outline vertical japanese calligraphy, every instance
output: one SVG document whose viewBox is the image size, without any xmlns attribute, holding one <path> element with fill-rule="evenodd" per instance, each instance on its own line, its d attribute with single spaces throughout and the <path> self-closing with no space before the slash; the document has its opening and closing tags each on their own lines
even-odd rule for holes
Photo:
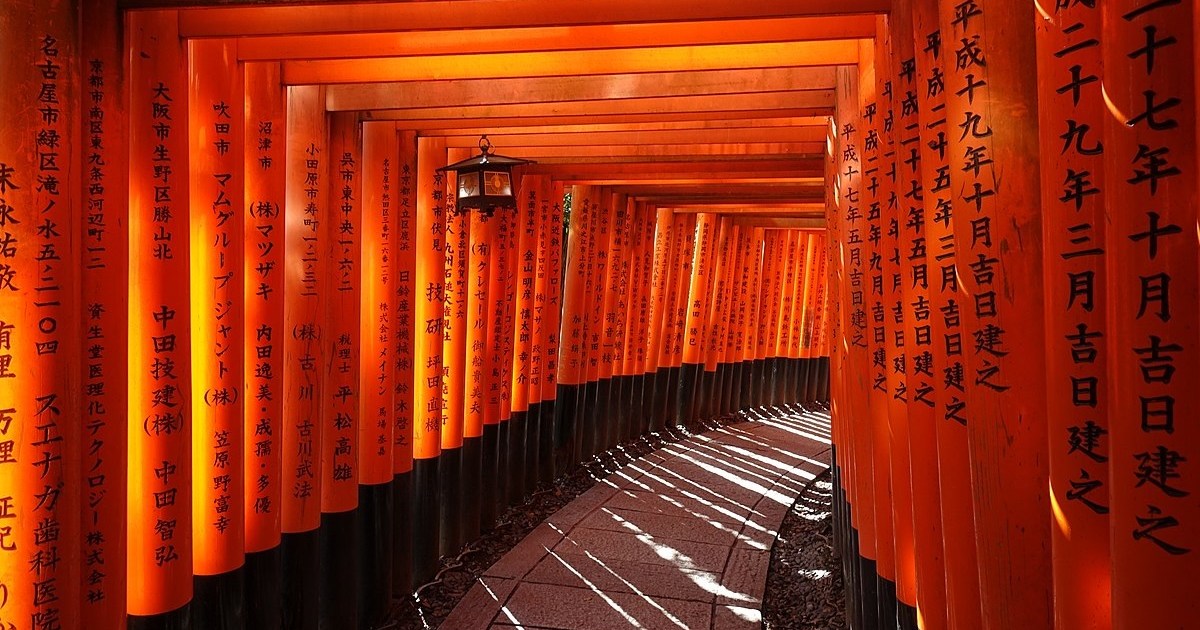
<svg viewBox="0 0 1200 630">
<path fill-rule="evenodd" d="M 81 292 L 84 343 L 83 357 L 83 392 L 81 488 L 85 488 L 81 528 L 83 565 L 80 571 L 81 618 L 91 620 L 100 627 L 120 626 L 126 615 L 125 589 L 127 430 L 128 302 L 124 294 L 127 286 L 128 230 L 128 155 L 127 89 L 123 67 L 123 43 L 120 33 L 121 15 L 114 2 L 99 0 L 82 4 L 83 19 L 90 27 L 81 33 L 80 70 L 83 74 L 80 106 L 85 142 L 82 152 L 83 219 L 80 225 L 82 251 Z"/>
<path fill-rule="evenodd" d="M 948 148 L 945 66 L 947 57 L 935 0 L 913 0 L 913 31 L 916 59 L 918 112 L 921 156 L 920 165 L 924 201 L 925 263 L 928 267 L 930 352 L 932 360 L 940 499 L 946 577 L 947 621 L 951 627 L 981 627 L 975 529 L 966 425 L 971 414 L 966 391 L 974 385 L 967 381 L 963 341 L 962 310 L 954 232 L 955 226 Z"/>
<path fill-rule="evenodd" d="M 189 41 L 189 192 L 191 332 L 192 512 L 193 573 L 198 576 L 194 620 L 219 626 L 239 622 L 241 605 L 221 605 L 227 579 L 219 577 L 244 565 L 243 444 L 245 385 L 243 377 L 244 289 L 243 243 L 244 235 L 244 98 L 235 45 L 227 40 Z"/>
<path fill-rule="evenodd" d="M 127 45 L 131 48 L 129 75 L 130 158 L 129 341 L 129 379 L 128 612 L 130 616 L 183 615 L 192 596 L 191 424 L 191 344 L 188 283 L 189 261 L 187 51 L 177 36 L 177 16 L 169 11 L 127 15 Z"/>
<path fill-rule="evenodd" d="M 1111 614 L 1108 496 L 1109 427 L 1105 337 L 1106 285 L 1104 266 L 1103 123 L 1105 107 L 1101 85 L 1101 10 L 1093 3 L 1057 3 L 1052 14 L 1037 20 L 1041 187 L 1045 257 L 1047 405 L 1051 502 L 1055 619 L 1059 627 L 1107 627 Z"/>
<path fill-rule="evenodd" d="M 398 142 L 394 123 L 365 121 L 362 126 L 362 256 L 360 272 L 363 312 L 360 321 L 361 358 L 359 368 L 359 483 L 370 485 L 390 482 L 393 475 L 394 426 L 393 421 L 397 334 L 400 322 L 396 321 L 397 284 L 399 252 L 396 221 L 401 205 L 399 198 L 401 169 L 398 163 Z"/>
<path fill-rule="evenodd" d="M 7 96 L 0 108 L 5 127 L 0 137 L 0 595 L 0 626 L 7 628 L 45 628 L 78 626 L 80 595 L 80 522 L 82 438 L 95 445 L 90 429 L 81 434 L 81 344 L 104 343 L 79 337 L 80 325 L 94 326 L 79 302 L 80 226 L 83 212 L 80 172 L 80 71 L 73 3 L 13 2 L 0 9 L 0 86 Z M 110 560 L 119 565 L 120 557 L 114 553 Z"/>
<path fill-rule="evenodd" d="M 1107 253 L 1106 286 L 1108 321 L 1103 332 L 1077 329 L 1070 340 L 1082 359 L 1108 351 L 1109 436 L 1098 436 L 1108 445 L 1112 578 L 1112 622 L 1115 627 L 1168 627 L 1200 615 L 1200 593 L 1191 574 L 1200 542 L 1200 511 L 1195 448 L 1200 442 L 1200 430 L 1194 421 L 1200 394 L 1195 387 L 1200 372 L 1195 311 L 1198 292 L 1196 109 L 1195 75 L 1186 68 L 1194 59 L 1196 9 L 1191 2 L 1124 0 L 1102 4 L 1102 61 L 1107 112 L 1102 139 L 1094 133 L 1085 139 L 1078 123 L 1066 143 L 1068 151 L 1103 147 L 1103 193 L 1107 209 L 1103 246 Z M 1100 246 L 1098 233 L 1093 242 L 1081 243 L 1083 251 Z M 1080 396 L 1086 401 L 1093 381 L 1085 381 Z M 1094 235 L 1081 229 L 1080 238 Z"/>
<path fill-rule="evenodd" d="M 285 91 L 280 87 L 278 64 L 248 62 L 245 67 L 245 167 L 244 262 L 245 398 L 245 491 L 244 500 L 246 552 L 259 552 L 276 547 L 280 542 L 282 478 L 281 457 L 283 446 L 284 290 L 283 272 L 285 239 L 284 206 L 286 183 L 285 135 L 287 128 Z"/>
<path fill-rule="evenodd" d="M 947 153 L 949 161 L 959 287 L 967 302 L 961 306 L 968 381 L 974 385 L 967 392 L 973 411 L 967 422 L 984 628 L 1039 627 L 1051 624 L 1050 532 L 1048 515 L 1045 401 L 1043 292 L 1016 289 L 1025 279 L 1042 277 L 1042 244 L 1037 128 L 1027 121 L 1037 113 L 1034 28 L 1020 3 L 1003 0 L 966 0 L 940 4 L 940 33 L 944 43 Z"/>
<path fill-rule="evenodd" d="M 902 319 L 893 333 L 902 337 L 905 355 L 895 359 L 894 371 L 904 370 L 909 458 L 907 463 L 911 476 L 914 559 L 917 613 L 926 628 L 946 628 L 946 597 L 943 535 L 938 467 L 925 464 L 938 459 L 937 437 L 935 339 L 931 322 L 935 315 L 930 299 L 928 222 L 931 193 L 925 189 L 922 159 L 932 150 L 922 143 L 921 94 L 927 88 L 921 84 L 915 41 L 923 38 L 914 31 L 913 3 L 907 0 L 897 3 L 889 25 L 891 29 L 895 145 L 894 166 L 896 173 L 894 193 L 899 291 L 894 304 L 895 312 Z"/>
</svg>

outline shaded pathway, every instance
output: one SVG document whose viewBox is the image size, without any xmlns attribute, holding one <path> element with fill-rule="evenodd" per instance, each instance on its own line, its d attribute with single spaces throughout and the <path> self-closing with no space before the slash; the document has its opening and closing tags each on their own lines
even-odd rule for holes
<svg viewBox="0 0 1200 630">
<path fill-rule="evenodd" d="M 780 408 L 765 415 L 751 411 L 747 421 L 710 431 L 663 448 L 609 476 L 549 518 L 484 573 L 441 627 L 465 630 L 488 628 L 606 629 L 615 628 L 758 628 L 772 543 L 785 514 L 805 485 L 829 467 L 829 421 L 826 413 L 792 413 Z"/>
</svg>

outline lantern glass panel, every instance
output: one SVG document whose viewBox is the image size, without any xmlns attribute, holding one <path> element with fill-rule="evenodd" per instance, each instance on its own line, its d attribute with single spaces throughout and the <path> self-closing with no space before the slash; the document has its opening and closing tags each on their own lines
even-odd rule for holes
<svg viewBox="0 0 1200 630">
<path fill-rule="evenodd" d="M 479 196 L 480 188 L 479 182 L 480 178 L 480 172 L 460 172 L 457 179 L 458 187 L 458 198 L 461 199 Z"/>
<path fill-rule="evenodd" d="M 512 196 L 511 178 L 509 173 L 497 171 L 484 171 L 484 194 L 488 196 Z"/>
</svg>

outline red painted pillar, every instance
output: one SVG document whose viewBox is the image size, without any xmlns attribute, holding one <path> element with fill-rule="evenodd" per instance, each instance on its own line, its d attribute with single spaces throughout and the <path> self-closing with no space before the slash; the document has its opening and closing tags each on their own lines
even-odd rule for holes
<svg viewBox="0 0 1200 630">
<path fill-rule="evenodd" d="M 1108 483 L 1109 440 L 1108 385 L 1106 375 L 1107 353 L 1103 344 L 1096 344 L 1096 353 L 1078 353 L 1074 341 L 1082 334 L 1104 335 L 1107 294 L 1104 267 L 1104 197 L 1101 191 L 1104 169 L 1101 139 L 1106 111 L 1101 86 L 1101 9 L 1094 5 L 1046 6 L 1047 14 L 1035 17 L 1039 75 L 1038 89 L 1041 142 L 1041 195 L 1045 256 L 1047 415 L 1055 626 L 1059 628 L 1111 628 L 1111 581 Z M 1089 142 L 1062 142 L 1081 132 Z"/>
<path fill-rule="evenodd" d="M 136 421 L 129 437 L 128 554 L 128 610 L 131 624 L 183 621 L 192 595 L 191 432 L 191 347 L 188 283 L 180 280 L 189 274 L 187 70 L 185 46 L 177 36 L 177 15 L 171 12 L 127 13 L 126 32 L 129 50 L 130 192 L 129 304 L 138 306 L 130 312 L 129 416 Z"/>
<path fill-rule="evenodd" d="M 0 86 L 7 94 L 0 111 L 5 126 L 0 138 L 0 594 L 0 626 L 81 628 L 81 470 L 84 398 L 79 367 L 86 347 L 97 343 L 79 335 L 85 306 L 80 304 L 80 263 L 89 264 L 91 252 L 80 251 L 80 234 L 72 230 L 83 223 L 84 206 L 81 198 L 80 73 L 74 3 L 16 1 L 0 6 Z M 141 513 L 137 525 L 146 526 L 152 515 Z M 186 445 L 175 439 L 169 446 L 173 453 Z M 120 565 L 121 557 L 114 552 L 109 561 Z M 150 399 L 139 395 L 139 406 Z M 177 91 L 183 101 L 184 86 Z M 148 129 L 148 119 L 138 119 Z M 120 601 L 120 591 L 110 595 Z"/>
<path fill-rule="evenodd" d="M 190 295 L 192 342 L 191 370 L 192 466 L 192 537 L 195 589 L 193 623 L 222 625 L 243 623 L 243 591 L 234 572 L 244 565 L 243 434 L 246 396 L 242 349 L 244 345 L 244 268 L 243 264 L 244 178 L 244 95 L 236 55 L 236 44 L 227 40 L 189 41 L 189 171 Z"/>
<path fill-rule="evenodd" d="M 1043 295 L 1041 290 L 1028 290 L 1030 278 L 1042 279 L 1042 235 L 1036 111 L 1037 97 L 1034 31 L 1026 3 L 1009 0 L 984 0 L 968 3 L 942 1 L 939 12 L 946 67 L 946 129 L 959 282 L 966 367 L 971 416 L 966 416 L 974 496 L 976 539 L 984 628 L 1045 627 L 1052 623 L 1046 412 Z"/>
<path fill-rule="evenodd" d="M 122 15 L 112 0 L 97 0 L 82 3 L 82 20 L 90 27 L 80 33 L 80 79 L 89 85 L 80 102 L 84 133 L 82 158 L 83 221 L 78 224 L 82 247 L 81 302 L 85 307 L 82 332 L 87 348 L 79 367 L 83 370 L 83 426 L 86 430 L 87 448 L 82 450 L 80 487 L 89 489 L 81 510 L 82 566 L 79 573 L 81 606 L 80 617 L 101 628 L 120 628 L 126 615 L 126 522 L 128 418 L 127 374 L 128 366 L 128 229 L 128 119 L 125 114 L 129 97 L 123 65 Z"/>
<path fill-rule="evenodd" d="M 1200 370 L 1195 310 L 1198 288 L 1196 102 L 1195 76 L 1185 65 L 1194 61 L 1196 10 L 1194 3 L 1122 0 L 1103 4 L 1103 83 L 1107 109 L 1102 138 L 1094 128 L 1088 135 L 1077 125 L 1069 148 L 1089 148 L 1103 142 L 1105 217 L 1106 280 L 1108 321 L 1102 337 L 1076 334 L 1072 341 L 1083 356 L 1105 343 L 1112 359 L 1108 364 L 1110 519 L 1112 564 L 1113 628 L 1178 627 L 1200 618 L 1200 588 L 1194 574 L 1200 547 L 1200 488 L 1197 475 L 1200 428 L 1196 424 Z M 1080 229 L 1080 238 L 1093 234 Z"/>
</svg>

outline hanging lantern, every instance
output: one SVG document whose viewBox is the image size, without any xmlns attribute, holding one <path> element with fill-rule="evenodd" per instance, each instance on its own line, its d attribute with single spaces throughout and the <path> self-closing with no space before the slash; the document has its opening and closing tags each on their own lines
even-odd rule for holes
<svg viewBox="0 0 1200 630">
<path fill-rule="evenodd" d="M 489 217 L 498 209 L 516 210 L 516 206 L 511 171 L 514 166 L 533 163 L 533 161 L 499 155 L 492 152 L 492 145 L 484 134 L 479 141 L 480 155 L 440 168 L 438 172 L 453 171 L 457 174 L 456 206 L 459 212 L 474 209 Z"/>
</svg>

